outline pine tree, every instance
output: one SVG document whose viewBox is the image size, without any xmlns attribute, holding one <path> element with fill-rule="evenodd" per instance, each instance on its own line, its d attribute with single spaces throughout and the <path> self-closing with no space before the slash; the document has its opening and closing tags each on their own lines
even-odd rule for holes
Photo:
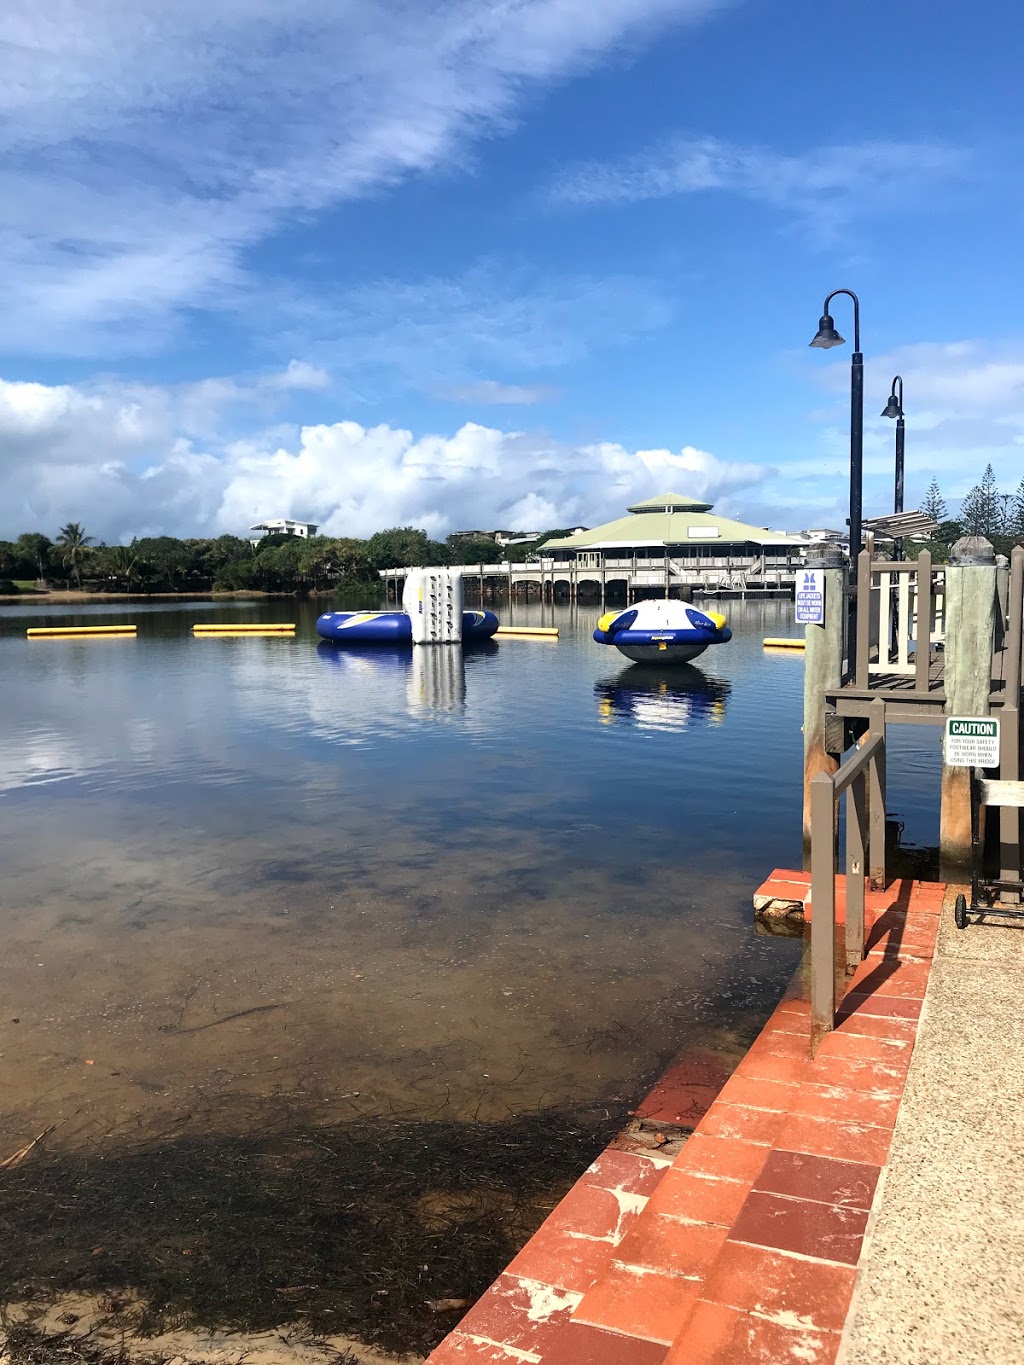
<svg viewBox="0 0 1024 1365">
<path fill-rule="evenodd" d="M 947 518 L 946 504 L 941 494 L 937 480 L 934 476 L 922 502 L 921 511 L 938 524 L 944 522 Z"/>
<path fill-rule="evenodd" d="M 1023 476 L 1009 504 L 1007 534 L 1020 544 L 1024 544 L 1024 478 Z"/>
<path fill-rule="evenodd" d="M 986 467 L 981 482 L 972 489 L 964 499 L 961 507 L 960 518 L 965 534 L 975 536 L 988 536 L 999 534 L 1002 523 L 1002 504 L 991 462 Z"/>
</svg>

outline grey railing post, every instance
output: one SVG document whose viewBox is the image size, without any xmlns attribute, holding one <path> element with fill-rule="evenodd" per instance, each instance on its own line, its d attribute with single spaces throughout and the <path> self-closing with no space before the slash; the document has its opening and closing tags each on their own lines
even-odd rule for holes
<svg viewBox="0 0 1024 1365">
<path fill-rule="evenodd" d="M 870 826 L 868 856 L 868 873 L 872 887 L 876 889 L 884 889 L 886 882 L 886 720 L 885 703 L 882 698 L 878 698 L 869 705 L 869 734 L 879 734 L 882 740 L 867 774 L 868 808 L 870 815 Z"/>
<path fill-rule="evenodd" d="M 810 547 L 805 563 L 806 569 L 822 570 L 824 586 L 824 624 L 805 626 L 803 743 L 804 755 L 803 829 L 804 868 L 810 868 L 811 832 L 811 784 L 819 773 L 833 774 L 838 766 L 837 761 L 827 750 L 825 741 L 826 691 L 838 691 L 843 681 L 844 635 L 846 617 L 845 592 L 847 573 L 845 556 L 833 546 Z"/>
<path fill-rule="evenodd" d="M 931 652 L 932 578 L 932 563 L 930 551 L 924 550 L 919 555 L 917 561 L 917 598 L 916 607 L 917 625 L 916 630 L 915 685 L 916 691 L 928 693 Z"/>
<path fill-rule="evenodd" d="M 834 1028 L 835 998 L 835 803 L 833 783 L 829 775 L 822 771 L 811 782 L 812 861 L 811 874 L 811 1050 L 813 1055 L 822 1037 Z"/>
<path fill-rule="evenodd" d="M 871 578 L 872 551 L 864 548 L 857 557 L 856 658 L 850 661 L 850 667 L 854 674 L 857 688 L 867 688 L 869 684 L 869 669 L 871 638 L 872 605 Z"/>
<path fill-rule="evenodd" d="M 865 915 L 865 851 L 869 836 L 867 788 L 867 774 L 863 773 L 854 778 L 847 791 L 846 804 L 846 857 L 845 861 L 846 913 L 845 955 L 847 975 L 853 975 L 863 958 Z"/>
<path fill-rule="evenodd" d="M 964 537 L 951 548 L 945 588 L 945 716 L 988 716 L 997 610 L 995 553 L 991 544 L 985 537 Z M 971 769 L 947 765 L 944 753 L 941 784 L 940 849 L 941 875 L 945 881 L 960 879 L 972 861 L 970 802 Z"/>
</svg>

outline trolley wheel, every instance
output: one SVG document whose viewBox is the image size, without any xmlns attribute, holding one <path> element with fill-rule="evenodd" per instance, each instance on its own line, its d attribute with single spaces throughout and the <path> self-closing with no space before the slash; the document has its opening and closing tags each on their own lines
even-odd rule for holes
<svg viewBox="0 0 1024 1365">
<path fill-rule="evenodd" d="M 967 903 L 966 898 L 963 894 L 959 894 L 956 898 L 954 908 L 954 919 L 956 927 L 960 930 L 966 929 L 967 923 Z"/>
</svg>

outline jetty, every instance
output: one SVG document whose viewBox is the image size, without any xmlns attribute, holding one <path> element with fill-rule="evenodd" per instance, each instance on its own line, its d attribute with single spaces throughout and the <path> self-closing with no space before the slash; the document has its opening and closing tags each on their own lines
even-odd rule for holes
<svg viewBox="0 0 1024 1365">
<path fill-rule="evenodd" d="M 775 870 L 754 894 L 755 910 L 796 923 L 807 941 L 802 966 L 757 1039 L 730 1076 L 710 1056 L 684 1054 L 638 1106 L 633 1121 L 596 1159 L 512 1262 L 428 1359 L 434 1365 L 775 1365 L 862 1365 L 1019 1360 L 1024 1336 L 1024 1162 L 1024 1019 L 1019 1006 L 1024 927 L 989 911 L 962 930 L 954 923 L 953 899 L 970 877 L 973 848 L 966 841 L 973 770 L 947 746 L 941 776 L 943 881 L 927 882 L 887 875 L 885 840 L 887 726 L 999 715 L 999 780 L 1019 795 L 1024 548 L 999 563 L 987 542 L 959 542 L 946 566 L 876 559 L 870 543 L 852 575 L 825 550 L 814 567 L 820 611 L 805 631 L 805 867 Z M 1000 868 L 1021 877 L 1021 808 L 1002 809 L 996 833 Z M 839 802 L 847 803 L 843 839 L 837 817 Z"/>
</svg>

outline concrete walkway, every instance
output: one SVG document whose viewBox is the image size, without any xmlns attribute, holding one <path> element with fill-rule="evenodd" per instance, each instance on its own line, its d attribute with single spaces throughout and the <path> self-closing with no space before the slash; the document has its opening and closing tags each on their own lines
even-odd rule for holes
<svg viewBox="0 0 1024 1365">
<path fill-rule="evenodd" d="M 951 890 L 943 914 L 920 1027 L 873 1225 L 869 1226 L 852 1307 L 840 1354 L 841 1365 L 922 1365 L 1024 1362 L 1024 922 L 990 920 L 958 932 L 951 914 Z"/>
</svg>

